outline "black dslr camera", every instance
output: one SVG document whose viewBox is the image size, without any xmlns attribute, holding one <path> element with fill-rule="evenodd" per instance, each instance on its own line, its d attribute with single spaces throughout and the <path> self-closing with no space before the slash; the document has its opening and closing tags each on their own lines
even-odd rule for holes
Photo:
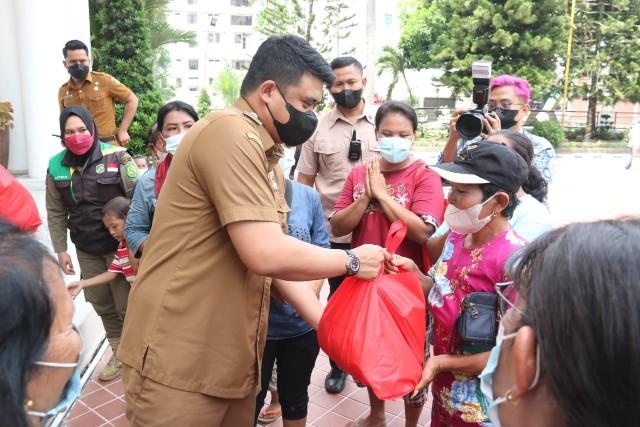
<svg viewBox="0 0 640 427">
<path fill-rule="evenodd" d="M 473 139 L 480 135 L 484 126 L 485 113 L 487 112 L 487 105 L 489 98 L 489 81 L 491 77 L 491 61 L 478 60 L 472 63 L 472 77 L 474 85 L 472 95 L 472 100 L 476 105 L 476 109 L 470 110 L 465 112 L 460 115 L 457 121 L 456 126 L 457 131 L 464 139 L 469 140 Z"/>
</svg>

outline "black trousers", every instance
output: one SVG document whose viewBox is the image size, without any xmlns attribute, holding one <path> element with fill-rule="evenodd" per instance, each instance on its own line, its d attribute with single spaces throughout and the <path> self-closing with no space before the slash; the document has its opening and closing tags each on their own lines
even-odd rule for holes
<svg viewBox="0 0 640 427">
<path fill-rule="evenodd" d="M 301 419 L 307 417 L 308 395 L 308 387 L 310 383 L 310 379 L 319 351 L 319 347 L 315 329 L 295 338 L 280 340 L 266 340 L 261 375 L 262 381 L 261 390 L 256 399 L 255 423 L 264 404 L 274 364 L 277 358 L 277 387 L 281 405 L 283 419 L 292 420 Z"/>
<path fill-rule="evenodd" d="M 328 298 L 329 300 L 345 278 L 347 276 L 343 275 L 344 276 L 340 276 L 328 279 L 330 287 L 330 292 Z M 335 249 L 346 250 L 350 249 L 350 243 L 340 243 L 330 242 L 331 249 Z M 330 364 L 333 369 L 340 369 L 334 361 L 330 359 Z"/>
</svg>

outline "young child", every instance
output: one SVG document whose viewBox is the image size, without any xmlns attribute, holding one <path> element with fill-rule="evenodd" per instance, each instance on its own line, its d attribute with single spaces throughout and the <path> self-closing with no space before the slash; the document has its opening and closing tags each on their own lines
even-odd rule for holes
<svg viewBox="0 0 640 427">
<path fill-rule="evenodd" d="M 124 197 L 116 197 L 108 202 L 103 208 L 102 213 L 102 219 L 105 226 L 113 238 L 119 242 L 113 261 L 106 272 L 89 279 L 83 279 L 69 284 L 67 288 L 70 293 L 73 297 L 77 296 L 82 289 L 92 286 L 107 284 L 113 280 L 119 274 L 123 275 L 129 284 L 133 285 L 136 277 L 137 263 L 134 257 L 130 255 L 124 236 L 124 229 L 126 217 L 129 209 L 129 199 Z"/>
</svg>

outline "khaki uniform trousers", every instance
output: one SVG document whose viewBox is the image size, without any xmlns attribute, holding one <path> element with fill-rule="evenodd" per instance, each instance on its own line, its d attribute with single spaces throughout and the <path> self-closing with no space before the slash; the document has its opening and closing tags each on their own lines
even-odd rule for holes
<svg viewBox="0 0 640 427">
<path fill-rule="evenodd" d="M 183 391 L 158 383 L 147 377 L 142 376 L 137 370 L 123 363 L 123 383 L 125 388 L 126 408 L 126 415 L 130 423 L 130 427 L 173 427 L 178 426 L 201 427 L 253 427 L 256 398 L 252 392 L 248 397 L 237 399 L 227 399 L 210 396 L 200 393 Z"/>
<path fill-rule="evenodd" d="M 108 340 L 119 339 L 121 335 L 126 311 L 130 286 L 122 274 L 118 274 L 117 278 L 108 284 L 88 287 L 84 290 L 85 299 L 92 304 L 94 309 L 101 318 Z M 102 256 L 92 255 L 77 249 L 77 255 L 82 279 L 89 279 L 107 271 L 109 266 L 113 260 L 114 253 L 107 254 Z"/>
</svg>

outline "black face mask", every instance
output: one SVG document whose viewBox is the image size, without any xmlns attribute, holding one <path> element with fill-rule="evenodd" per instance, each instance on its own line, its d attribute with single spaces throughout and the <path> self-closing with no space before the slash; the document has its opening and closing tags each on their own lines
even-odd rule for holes
<svg viewBox="0 0 640 427">
<path fill-rule="evenodd" d="M 335 93 L 331 92 L 331 94 L 338 105 L 342 107 L 347 109 L 351 109 L 355 107 L 360 103 L 362 95 L 363 89 L 354 90 L 348 89 Z"/>
<path fill-rule="evenodd" d="M 287 110 L 289 114 L 289 119 L 286 123 L 282 123 L 276 120 L 271 111 L 268 104 L 266 106 L 273 120 L 275 127 L 280 138 L 286 145 L 290 147 L 299 145 L 307 141 L 313 134 L 317 126 L 318 122 L 316 115 L 312 112 L 303 112 L 298 110 L 289 103 L 284 96 L 277 85 L 275 86 L 285 102 Z"/>
<path fill-rule="evenodd" d="M 78 80 L 83 81 L 85 80 L 89 72 L 89 66 L 82 64 L 77 63 L 69 67 L 68 66 L 68 71 L 71 76 Z"/>
<path fill-rule="evenodd" d="M 500 120 L 501 124 L 501 129 L 508 129 L 514 126 L 518 123 L 515 119 L 516 115 L 518 114 L 520 110 L 507 110 L 497 107 L 494 111 Z"/>
</svg>

